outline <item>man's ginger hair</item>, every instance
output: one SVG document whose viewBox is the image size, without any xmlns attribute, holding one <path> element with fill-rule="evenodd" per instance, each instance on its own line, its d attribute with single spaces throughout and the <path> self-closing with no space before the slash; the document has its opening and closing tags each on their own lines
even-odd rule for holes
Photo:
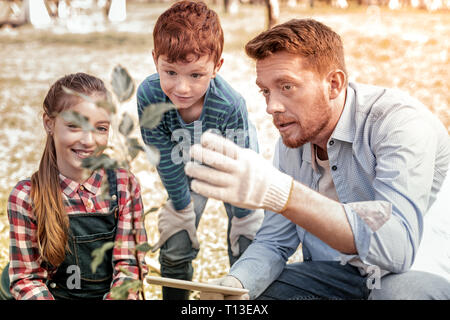
<svg viewBox="0 0 450 320">
<path fill-rule="evenodd" d="M 247 43 L 245 50 L 248 56 L 256 60 L 261 60 L 268 57 L 273 54 L 282 51 L 299 55 L 305 58 L 307 68 L 324 77 L 332 70 L 337 69 L 341 70 L 347 75 L 344 57 L 344 51 L 342 42 L 340 36 L 327 26 L 315 20 L 309 19 L 293 19 L 282 24 L 276 26 L 262 33 Z"/>
</svg>

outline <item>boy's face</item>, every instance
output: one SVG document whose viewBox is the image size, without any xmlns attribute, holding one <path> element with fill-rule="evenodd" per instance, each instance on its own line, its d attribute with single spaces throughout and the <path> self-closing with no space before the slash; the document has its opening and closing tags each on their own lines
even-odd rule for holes
<svg viewBox="0 0 450 320">
<path fill-rule="evenodd" d="M 201 109 L 203 105 L 203 100 L 211 79 L 215 77 L 223 62 L 222 58 L 216 65 L 209 56 L 203 56 L 196 60 L 194 54 L 187 57 L 189 62 L 180 62 L 168 63 L 166 55 L 160 55 L 156 60 L 153 52 L 153 56 L 157 71 L 159 74 L 161 87 L 163 91 L 177 108 L 181 110 L 190 108 L 195 109 Z"/>
</svg>

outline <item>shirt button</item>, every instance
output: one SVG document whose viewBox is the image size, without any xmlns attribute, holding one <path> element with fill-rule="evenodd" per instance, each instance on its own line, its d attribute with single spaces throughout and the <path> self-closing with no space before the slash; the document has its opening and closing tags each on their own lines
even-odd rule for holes
<svg viewBox="0 0 450 320">
<path fill-rule="evenodd" d="M 334 140 L 330 140 L 329 143 L 330 146 L 334 145 Z"/>
<path fill-rule="evenodd" d="M 92 209 L 93 205 L 91 201 L 89 199 L 86 205 L 88 209 Z"/>
<path fill-rule="evenodd" d="M 82 185 L 78 188 L 83 191 L 84 189 L 84 187 Z"/>
<path fill-rule="evenodd" d="M 51 289 L 52 288 L 56 288 L 56 283 L 52 282 L 50 284 Z"/>
<path fill-rule="evenodd" d="M 334 165 L 330 168 L 334 171 L 338 170 L 337 169 L 337 166 L 335 165 Z"/>
</svg>

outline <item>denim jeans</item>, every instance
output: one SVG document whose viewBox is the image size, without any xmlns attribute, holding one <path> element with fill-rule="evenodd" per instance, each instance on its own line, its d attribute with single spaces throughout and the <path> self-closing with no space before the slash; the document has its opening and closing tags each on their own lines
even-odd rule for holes
<svg viewBox="0 0 450 320">
<path fill-rule="evenodd" d="M 10 292 L 10 284 L 8 272 L 9 266 L 9 262 L 3 269 L 1 274 L 0 289 L 0 300 L 12 300 L 14 299 Z"/>
<path fill-rule="evenodd" d="M 160 248 L 159 260 L 161 267 L 161 276 L 175 279 L 188 280 L 192 280 L 193 272 L 192 262 L 196 257 L 199 250 L 193 248 L 187 232 L 183 230 L 170 237 Z M 239 246 L 239 256 L 233 256 L 231 249 L 231 244 L 229 239 L 232 216 L 242 217 L 242 208 L 238 214 L 236 208 L 227 203 L 224 203 L 225 208 L 228 218 L 227 234 L 228 254 L 230 265 L 234 264 L 240 256 L 250 244 L 251 240 L 241 235 L 238 240 Z M 163 287 L 162 291 L 164 300 L 187 300 L 189 296 L 189 291 L 175 288 Z M 191 195 L 194 205 L 194 209 L 196 216 L 196 226 L 197 228 L 208 199 L 192 191 Z M 257 135 L 256 129 L 253 124 L 249 120 L 249 148 L 257 152 L 259 151 Z M 253 211 L 248 211 L 248 214 Z"/>
<path fill-rule="evenodd" d="M 450 281 L 441 276 L 421 271 L 416 271 L 412 270 L 407 272 L 399 274 L 388 274 L 381 279 L 381 289 L 373 289 L 369 297 L 370 300 L 450 300 Z"/>
<path fill-rule="evenodd" d="M 257 299 L 262 300 L 303 300 L 346 299 L 393 300 L 450 300 L 450 282 L 443 277 L 422 271 L 410 271 L 399 274 L 391 274 L 384 276 L 381 280 L 381 288 L 369 290 L 368 276 L 361 276 L 357 268 L 349 265 L 342 266 L 339 262 L 329 261 L 308 261 L 287 265 L 281 274 Z"/>
<path fill-rule="evenodd" d="M 256 299 L 261 300 L 334 300 L 350 299 L 354 300 L 367 299 L 370 292 L 367 282 L 367 277 L 361 275 L 357 268 L 347 264 L 342 266 L 339 261 L 306 261 L 297 263 L 287 264 L 280 276 Z"/>
</svg>

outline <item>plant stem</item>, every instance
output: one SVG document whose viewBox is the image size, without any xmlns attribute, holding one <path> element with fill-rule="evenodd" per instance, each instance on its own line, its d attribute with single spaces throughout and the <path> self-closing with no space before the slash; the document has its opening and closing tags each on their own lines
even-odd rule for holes
<svg viewBox="0 0 450 320">
<path fill-rule="evenodd" d="M 134 236 L 135 246 L 135 248 L 137 247 L 139 243 L 138 235 L 136 230 L 135 219 L 135 214 L 134 197 L 132 193 L 131 179 L 128 179 L 128 187 L 131 197 L 131 210 L 132 228 L 132 232 Z M 138 254 L 139 256 L 139 251 L 135 249 L 135 251 L 134 249 L 134 253 L 137 264 L 138 269 L 139 279 L 141 283 L 140 293 L 143 301 L 144 300 L 145 300 L 143 281 L 142 266 Z"/>
</svg>

